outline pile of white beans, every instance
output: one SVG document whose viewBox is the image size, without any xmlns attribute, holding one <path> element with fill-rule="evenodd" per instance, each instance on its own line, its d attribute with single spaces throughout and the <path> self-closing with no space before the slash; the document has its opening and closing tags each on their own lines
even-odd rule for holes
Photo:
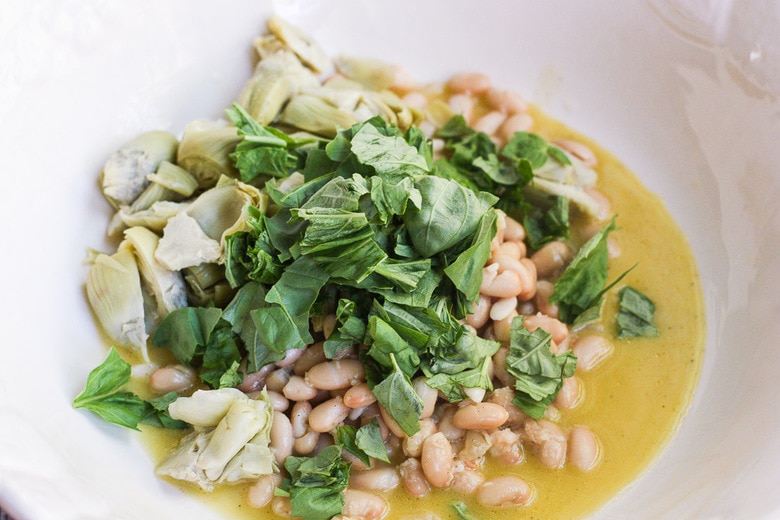
<svg viewBox="0 0 780 520">
<path fill-rule="evenodd" d="M 541 465 L 554 470 L 570 465 L 587 472 L 598 466 L 602 448 L 596 435 L 585 425 L 563 428 L 559 422 L 566 412 L 581 405 L 584 396 L 580 375 L 594 368 L 610 355 L 612 348 L 606 337 L 596 332 L 576 333 L 558 319 L 558 308 L 549 302 L 554 282 L 574 256 L 566 242 L 554 241 L 531 253 L 525 243 L 525 230 L 519 222 L 499 212 L 498 231 L 492 243 L 492 255 L 484 268 L 479 301 L 464 323 L 483 336 L 503 343 L 493 358 L 493 392 L 469 391 L 469 400 L 451 404 L 426 384 L 424 375 L 412 382 L 424 405 L 418 433 L 409 437 L 377 402 L 365 379 L 365 371 L 355 349 L 344 353 L 340 359 L 326 359 L 322 344 L 335 327 L 335 316 L 328 316 L 314 325 L 320 340 L 304 349 L 288 351 L 284 359 L 246 376 L 239 388 L 251 396 L 265 388 L 275 409 L 270 444 L 280 469 L 288 455 L 309 456 L 334 443 L 331 431 L 344 424 L 362 426 L 376 417 L 392 464 L 373 460 L 370 468 L 344 450 L 344 458 L 353 464 L 343 511 L 339 519 L 381 519 L 389 513 L 386 494 L 402 485 L 411 496 L 424 497 L 434 488 L 448 488 L 490 508 L 528 505 L 536 494 L 532 484 L 515 475 L 487 476 L 482 472 L 486 457 L 492 457 L 511 467 L 522 464 L 526 457 L 535 457 Z M 522 314 L 525 326 L 530 332 L 540 327 L 552 336 L 552 350 L 557 353 L 570 349 L 578 357 L 575 376 L 565 379 L 563 387 L 541 420 L 533 420 L 512 403 L 515 379 L 505 370 L 511 321 Z M 489 134 L 500 146 L 515 132 L 531 130 L 533 121 L 521 96 L 492 88 L 489 78 L 481 74 L 467 73 L 453 76 L 436 96 L 447 101 L 452 110 L 463 115 L 473 128 Z M 281 483 L 281 474 L 261 478 L 248 489 L 248 504 L 258 508 L 270 505 L 278 516 L 291 517 L 289 498 L 274 496 L 274 488 Z M 158 369 L 151 377 L 151 388 L 158 393 L 193 390 L 198 381 L 194 370 L 175 364 Z M 415 89 L 398 81 L 397 89 L 406 103 L 424 113 L 432 97 L 430 87 Z M 596 157 L 588 147 L 578 142 L 563 140 L 555 143 L 590 166 L 596 166 Z M 591 221 L 585 228 L 595 232 L 610 214 L 609 203 L 603 195 L 590 191 L 602 207 L 602 221 Z M 432 136 L 436 126 L 427 119 L 419 127 Z M 610 256 L 619 255 L 617 244 L 610 239 Z M 440 151 L 443 143 L 434 140 L 434 147 Z"/>
</svg>

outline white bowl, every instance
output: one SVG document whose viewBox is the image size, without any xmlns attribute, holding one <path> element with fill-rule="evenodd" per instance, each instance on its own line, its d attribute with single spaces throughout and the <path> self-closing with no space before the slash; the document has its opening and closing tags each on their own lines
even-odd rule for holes
<svg viewBox="0 0 780 520">
<path fill-rule="evenodd" d="M 307 30 L 332 53 L 349 52 L 405 65 L 420 80 L 439 80 L 460 69 L 485 71 L 499 84 L 522 93 L 553 115 L 608 147 L 662 197 L 688 237 L 699 264 L 708 318 L 706 353 L 700 382 L 688 415 L 667 448 L 643 475 L 597 514 L 595 518 L 710 518 L 751 519 L 780 518 L 780 416 L 778 409 L 780 278 L 778 271 L 780 165 L 780 45 L 779 2 L 633 1 L 484 2 L 472 1 L 315 2 L 99 1 L 3 1 L 0 22 L 0 153 L 3 183 L 0 192 L 3 306 L 0 321 L 0 503 L 22 519 L 214 518 L 213 512 L 154 477 L 152 463 L 132 432 L 101 424 L 87 414 L 74 412 L 70 403 L 105 352 L 86 305 L 83 292 L 85 246 L 101 246 L 108 210 L 97 190 L 96 177 L 107 155 L 131 136 L 154 127 L 178 132 L 192 118 L 220 116 L 251 72 L 250 43 L 272 10 Z"/>
</svg>

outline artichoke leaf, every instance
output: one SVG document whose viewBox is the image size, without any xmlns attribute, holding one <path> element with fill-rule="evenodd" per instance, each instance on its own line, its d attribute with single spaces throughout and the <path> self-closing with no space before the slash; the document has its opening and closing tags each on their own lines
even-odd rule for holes
<svg viewBox="0 0 780 520">
<path fill-rule="evenodd" d="M 101 327 L 114 343 L 130 347 L 141 355 L 145 362 L 149 361 L 147 350 L 147 335 L 144 318 L 144 303 L 139 272 L 133 252 L 123 243 L 114 255 L 100 254 L 96 255 L 87 276 L 86 289 L 88 301 Z"/>
<path fill-rule="evenodd" d="M 187 305 L 186 285 L 182 273 L 164 268 L 154 257 L 159 241 L 159 237 L 151 231 L 142 227 L 132 227 L 125 231 L 125 238 L 133 247 L 142 278 L 154 296 L 157 304 L 157 314 L 163 318 L 176 309 Z"/>
<path fill-rule="evenodd" d="M 178 150 L 176 163 L 190 173 L 197 181 L 199 189 L 207 189 L 213 187 L 221 176 L 225 175 L 237 178 L 238 174 L 229 155 L 234 152 L 236 146 L 242 139 L 237 133 L 235 127 L 227 125 L 225 122 L 200 119 L 190 123 L 185 127 L 181 144 Z"/>
<path fill-rule="evenodd" d="M 130 207 L 122 207 L 116 214 L 122 227 L 108 235 L 113 236 L 128 227 L 141 226 L 157 233 L 161 233 L 170 219 L 187 209 L 191 203 L 187 202 L 158 201 L 154 203 L 147 209 L 135 212 L 130 211 Z"/>
<path fill-rule="evenodd" d="M 219 242 L 206 235 L 196 219 L 192 217 L 186 212 L 181 212 L 169 220 L 165 226 L 163 238 L 159 242 L 155 255 L 156 260 L 164 267 L 173 271 L 178 271 L 186 267 L 190 267 L 206 263 L 218 262 L 221 255 L 221 247 Z"/>
<path fill-rule="evenodd" d="M 198 189 L 198 182 L 187 170 L 168 161 L 162 161 L 157 169 L 156 173 L 148 175 L 147 178 L 152 183 L 157 184 L 185 198 L 190 196 Z"/>
<path fill-rule="evenodd" d="M 335 58 L 334 63 L 337 70 L 346 77 L 358 82 L 365 87 L 371 90 L 378 91 L 384 90 L 390 88 L 395 82 L 397 68 L 387 63 L 377 59 L 367 58 L 362 58 L 351 56 L 343 55 Z"/>
<path fill-rule="evenodd" d="M 288 103 L 280 117 L 280 122 L 315 134 L 334 138 L 339 128 L 348 128 L 357 123 L 356 119 L 349 113 L 338 108 L 320 96 L 302 94 L 294 97 Z"/>
<path fill-rule="evenodd" d="M 176 155 L 179 143 L 177 138 L 169 132 L 163 131 L 151 131 L 143 133 L 121 147 L 108 159 L 104 166 L 100 176 L 101 187 L 104 195 L 111 205 L 116 208 L 122 205 L 129 205 L 141 194 L 148 184 L 147 175 L 155 171 L 162 160 L 173 160 Z"/>
<path fill-rule="evenodd" d="M 168 410 L 172 418 L 184 421 L 195 426 L 206 427 L 215 427 L 227 413 L 234 401 L 247 397 L 244 393 L 234 388 L 224 388 L 213 390 L 197 390 L 189 397 L 180 397 L 170 404 Z"/>
<path fill-rule="evenodd" d="M 267 22 L 268 29 L 294 53 L 300 61 L 317 73 L 328 72 L 333 68 L 333 64 L 328 54 L 320 45 L 307 35 L 304 31 L 275 15 L 272 15 Z"/>
<path fill-rule="evenodd" d="M 570 154 L 565 153 L 571 164 L 565 164 L 553 159 L 548 159 L 541 167 L 534 169 L 534 178 L 532 184 L 526 189 L 532 196 L 540 194 L 562 196 L 568 199 L 580 209 L 591 216 L 599 217 L 600 205 L 585 189 L 594 185 L 597 179 L 597 173 L 583 164 L 579 159 Z"/>
</svg>

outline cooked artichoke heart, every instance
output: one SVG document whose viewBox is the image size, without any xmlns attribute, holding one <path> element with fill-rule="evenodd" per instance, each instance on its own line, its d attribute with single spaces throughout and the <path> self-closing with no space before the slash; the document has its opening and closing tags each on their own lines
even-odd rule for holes
<svg viewBox="0 0 780 520">
<path fill-rule="evenodd" d="M 115 207 L 130 204 L 138 197 L 148 184 L 147 175 L 155 172 L 162 160 L 172 161 L 176 156 L 178 145 L 178 139 L 170 133 L 165 131 L 150 131 L 140 135 L 121 147 L 108 159 L 101 173 L 101 185 L 105 198 Z"/>
<path fill-rule="evenodd" d="M 88 300 L 102 328 L 112 341 L 120 345 L 132 347 L 136 351 L 148 362 L 147 345 L 147 335 L 144 319 L 144 306 L 140 275 L 133 252 L 123 243 L 114 255 L 100 254 L 96 256 L 87 276 L 86 289 Z"/>
</svg>

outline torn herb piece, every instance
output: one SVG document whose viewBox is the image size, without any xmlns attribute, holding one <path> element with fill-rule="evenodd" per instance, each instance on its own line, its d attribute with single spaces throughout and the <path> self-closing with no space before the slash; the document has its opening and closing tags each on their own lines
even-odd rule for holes
<svg viewBox="0 0 780 520">
<path fill-rule="evenodd" d="M 545 210 L 538 209 L 527 213 L 523 220 L 523 224 L 526 231 L 528 243 L 532 249 L 537 250 L 547 243 L 560 239 L 566 239 L 570 237 L 569 222 L 569 200 L 561 196 L 550 196 L 549 199 L 551 203 L 549 207 Z"/>
<path fill-rule="evenodd" d="M 375 417 L 371 421 L 358 429 L 352 426 L 345 426 L 337 427 L 334 437 L 337 444 L 360 459 L 367 467 L 371 467 L 370 458 L 373 458 L 390 463 L 382 436 L 380 426 Z"/>
<path fill-rule="evenodd" d="M 637 337 L 657 337 L 659 334 L 659 330 L 654 324 L 655 305 L 648 297 L 633 287 L 627 286 L 619 291 L 619 311 L 617 316 L 618 332 L 618 338 Z"/>
<path fill-rule="evenodd" d="M 534 419 L 541 419 L 548 405 L 553 401 L 563 385 L 563 379 L 573 375 L 576 367 L 576 356 L 570 351 L 557 355 L 550 350 L 552 336 L 540 327 L 531 333 L 523 325 L 523 317 L 518 317 L 512 320 L 510 332 L 510 349 L 506 360 L 507 370 L 516 380 L 515 386 L 516 392 L 514 403 Z"/>
<path fill-rule="evenodd" d="M 579 250 L 572 261 L 560 277 L 554 284 L 554 291 L 550 299 L 550 303 L 558 305 L 561 320 L 570 324 L 582 313 L 596 304 L 602 296 L 607 277 L 608 258 L 607 241 L 608 234 L 616 228 L 614 217 L 609 223 L 586 242 Z"/>
<path fill-rule="evenodd" d="M 337 445 L 332 445 L 325 448 L 313 457 L 300 457 L 290 456 L 285 460 L 284 465 L 291 477 L 283 481 L 280 494 L 287 494 L 290 498 L 292 516 L 304 518 L 308 520 L 328 520 L 334 516 L 340 514 L 344 505 L 344 493 L 349 477 L 349 464 L 343 461 L 341 457 L 341 447 Z"/>
<path fill-rule="evenodd" d="M 462 502 L 452 502 L 451 507 L 455 512 L 459 520 L 478 520 L 469 510 L 466 504 Z"/>
<path fill-rule="evenodd" d="M 379 402 L 404 431 L 407 435 L 412 436 L 420 429 L 419 423 L 423 407 L 422 401 L 415 391 L 409 379 L 401 370 L 396 362 L 394 354 L 390 353 L 389 357 L 393 367 L 393 372 L 378 384 L 373 387 L 372 391 Z"/>
</svg>

